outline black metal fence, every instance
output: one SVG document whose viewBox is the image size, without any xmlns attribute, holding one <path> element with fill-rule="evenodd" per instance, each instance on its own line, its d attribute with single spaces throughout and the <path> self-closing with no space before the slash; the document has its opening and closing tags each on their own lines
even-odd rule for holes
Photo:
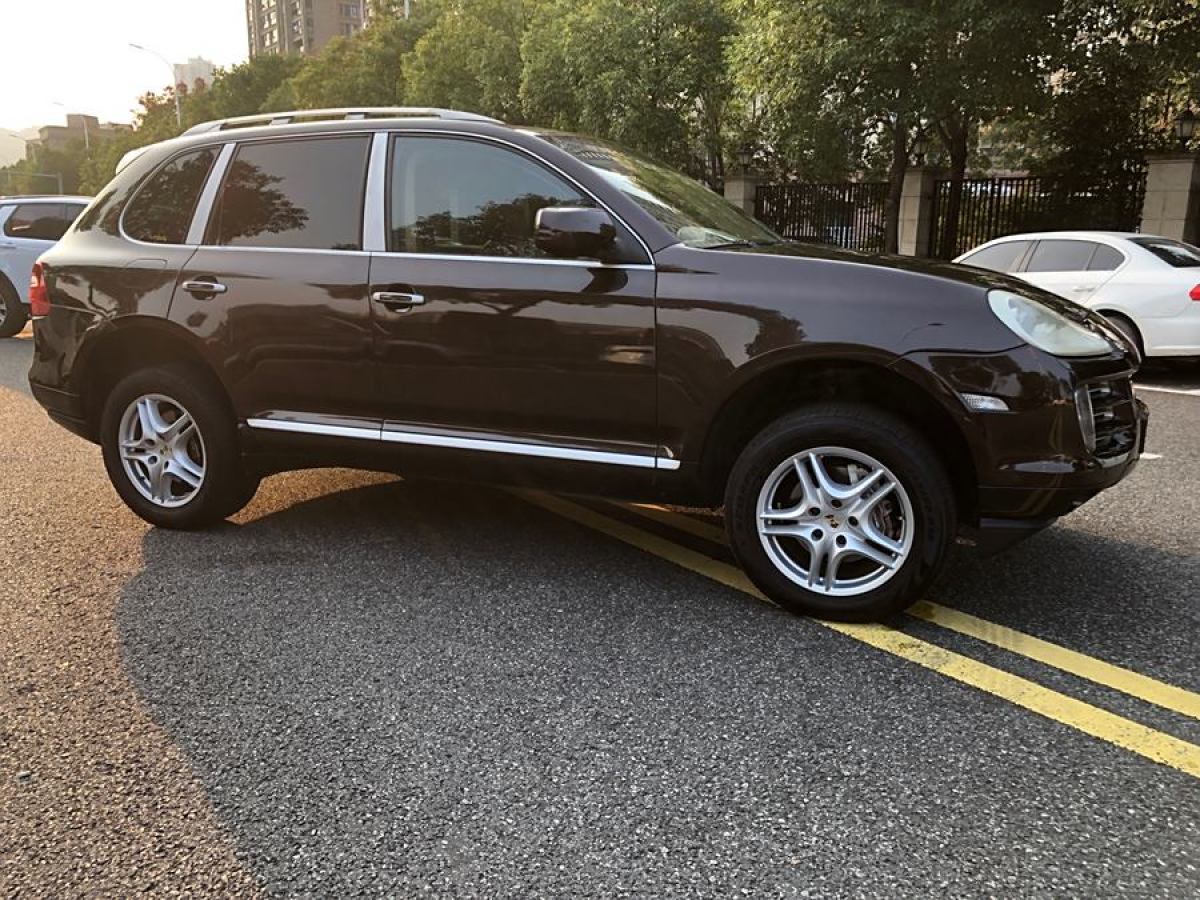
<svg viewBox="0 0 1200 900">
<path fill-rule="evenodd" d="M 952 184 L 949 180 L 937 180 L 932 219 L 931 252 L 934 257 L 951 259 L 984 242 L 1004 235 L 1025 232 L 1075 229 L 1138 231 L 1145 189 L 1145 172 L 1141 171 L 1091 184 L 1081 184 L 1078 179 L 1042 176 L 967 179 L 963 183 L 957 224 L 946 225 Z"/>
<path fill-rule="evenodd" d="M 886 182 L 863 182 L 857 183 L 822 184 L 790 183 L 758 186 L 754 208 L 756 217 L 788 239 L 822 243 L 871 252 L 882 252 L 884 248 L 885 208 L 888 186 Z"/>
</svg>

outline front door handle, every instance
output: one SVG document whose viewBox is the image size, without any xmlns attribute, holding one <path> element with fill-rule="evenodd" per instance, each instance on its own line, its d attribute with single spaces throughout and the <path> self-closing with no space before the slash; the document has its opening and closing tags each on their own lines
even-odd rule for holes
<svg viewBox="0 0 1200 900">
<path fill-rule="evenodd" d="M 382 291 L 371 294 L 373 301 L 391 310 L 401 310 L 424 304 L 425 298 L 420 293 L 390 292 Z"/>
<path fill-rule="evenodd" d="M 226 293 L 228 289 L 226 286 L 215 280 L 196 279 L 183 282 L 182 287 L 184 291 L 197 295 L 213 295 Z"/>
<path fill-rule="evenodd" d="M 11 242 L 0 242 L 0 249 L 16 249 L 17 245 Z"/>
</svg>

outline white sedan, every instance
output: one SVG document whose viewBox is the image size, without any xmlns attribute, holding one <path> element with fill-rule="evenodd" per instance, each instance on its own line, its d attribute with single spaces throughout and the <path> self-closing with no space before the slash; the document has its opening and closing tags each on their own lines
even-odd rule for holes
<svg viewBox="0 0 1200 900">
<path fill-rule="evenodd" d="M 992 240 L 957 258 L 955 262 L 1013 275 L 1105 315 L 1141 349 L 1145 357 L 1200 356 L 1200 248 L 1174 240 L 1142 234 L 1089 231 L 1064 231 L 1011 235 Z"/>
</svg>

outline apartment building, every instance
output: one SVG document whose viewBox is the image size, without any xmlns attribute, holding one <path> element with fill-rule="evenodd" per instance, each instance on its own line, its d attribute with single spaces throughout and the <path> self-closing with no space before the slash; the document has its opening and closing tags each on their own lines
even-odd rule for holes
<svg viewBox="0 0 1200 900">
<path fill-rule="evenodd" d="M 371 0 L 246 0 L 248 36 L 251 57 L 268 54 L 287 53 L 313 54 L 319 52 L 333 37 L 351 35 L 364 27 L 371 14 Z"/>
</svg>

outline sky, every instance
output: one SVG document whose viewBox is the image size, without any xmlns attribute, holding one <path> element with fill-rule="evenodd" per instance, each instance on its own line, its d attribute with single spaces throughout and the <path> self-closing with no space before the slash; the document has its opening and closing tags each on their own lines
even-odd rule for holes
<svg viewBox="0 0 1200 900">
<path fill-rule="evenodd" d="M 12 131 L 61 122 L 67 112 L 90 113 L 105 121 L 131 122 L 138 97 L 149 90 L 162 90 L 173 80 L 163 61 L 128 46 L 132 42 L 154 49 L 174 63 L 199 55 L 223 66 L 243 61 L 248 55 L 244 0 L 0 0 L 0 18 L 3 22 L 3 71 L 0 75 L 0 130 Z"/>
</svg>

